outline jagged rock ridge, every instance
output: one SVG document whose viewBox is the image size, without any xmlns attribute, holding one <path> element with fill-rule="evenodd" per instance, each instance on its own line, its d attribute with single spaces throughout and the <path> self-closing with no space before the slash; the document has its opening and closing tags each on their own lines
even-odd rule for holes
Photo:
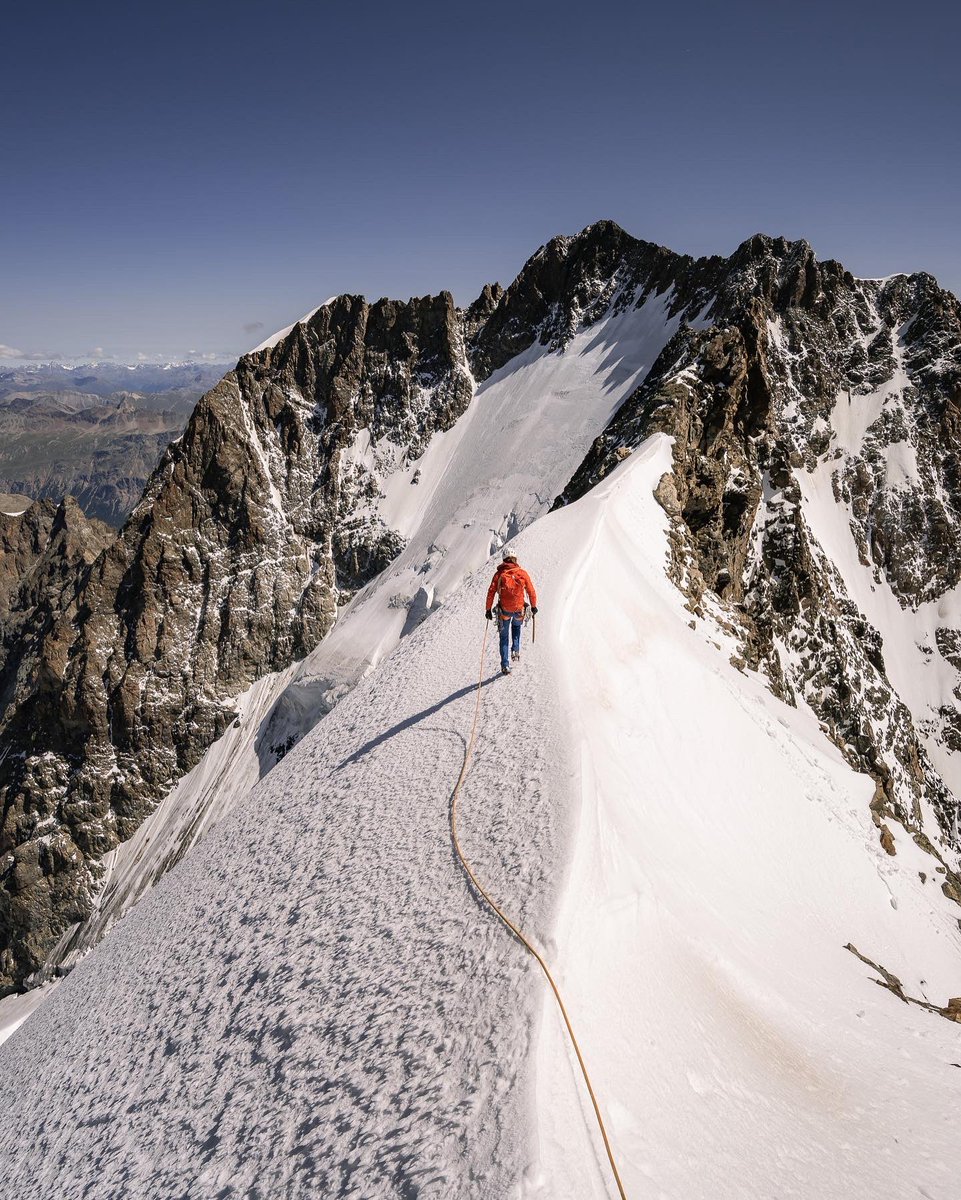
<svg viewBox="0 0 961 1200">
<path fill-rule="evenodd" d="M 804 525 L 790 479 L 831 443 L 824 430 L 838 387 L 875 388 L 890 364 L 880 334 L 885 314 L 914 314 L 916 334 L 901 367 L 926 380 L 931 402 L 958 372 L 957 303 L 924 277 L 884 285 L 854 280 L 836 264 L 817 264 L 807 245 L 754 237 L 730 258 L 692 259 L 634 239 L 608 222 L 541 247 L 506 291 L 491 285 L 464 311 L 448 295 L 400 303 L 343 296 L 327 304 L 274 345 L 247 357 L 200 401 L 182 438 L 169 448 L 124 528 L 91 564 L 86 560 L 18 652 L 3 663 L 0 735 L 18 751 L 0 765 L 3 803 L 0 990 L 16 986 L 40 964 L 56 938 L 88 909 L 104 853 L 129 836 L 175 779 L 194 764 L 233 718 L 232 698 L 255 679 L 304 655 L 326 634 L 340 605 L 388 564 L 404 544 L 397 532 L 369 514 L 379 475 L 354 449 L 361 436 L 414 460 L 437 432 L 450 428 L 469 405 L 475 384 L 538 341 L 557 350 L 604 314 L 662 294 L 682 327 L 588 458 L 565 495 L 569 499 L 586 489 L 649 432 L 664 428 L 676 436 L 676 476 L 664 483 L 664 503 L 675 513 L 673 572 L 697 611 L 709 606 L 741 632 L 745 662 L 765 668 L 780 695 L 809 698 L 853 761 L 879 778 L 878 814 L 898 813 L 924 837 L 910 798 L 930 793 L 943 828 L 950 821 L 953 801 L 883 670 L 880 646 Z M 956 513 L 956 428 L 949 413 L 941 421 L 947 437 L 932 465 L 950 529 Z M 893 547 L 885 488 L 869 487 L 857 476 L 867 546 Z M 885 715 L 883 740 L 856 700 L 867 688 Z M 939 545 L 940 580 L 958 579 L 952 551 Z M 898 587 L 935 588 L 917 572 L 904 574 Z M 956 646 L 946 629 L 938 645 Z"/>
<path fill-rule="evenodd" d="M 562 337 L 566 307 L 595 300 L 627 250 L 639 277 L 664 260 L 665 252 L 602 225 L 575 241 L 560 238 L 538 253 L 508 291 L 489 286 L 467 311 L 458 310 L 449 294 L 402 303 L 343 296 L 323 306 L 274 345 L 244 357 L 198 404 L 182 437 L 169 447 L 123 529 L 78 580 L 68 602 L 51 612 L 42 629 L 2 665 L 0 737 L 17 751 L 0 764 L 3 823 L 0 833 L 0 992 L 16 986 L 40 965 L 58 935 L 88 911 L 104 855 L 133 832 L 174 781 L 192 766 L 235 717 L 231 700 L 251 682 L 302 657 L 326 634 L 340 605 L 396 555 L 404 541 L 367 512 L 377 477 L 351 452 L 360 435 L 393 445 L 401 456 L 417 457 L 434 433 L 449 428 L 468 407 L 476 381 L 542 336 Z M 546 272 L 560 291 L 541 293 Z"/>
<path fill-rule="evenodd" d="M 658 496 L 672 518 L 672 573 L 698 616 L 709 608 L 738 635 L 745 665 L 765 671 L 777 695 L 809 704 L 853 766 L 874 776 L 878 786 L 872 810 L 884 845 L 893 853 L 892 818 L 937 857 L 946 892 L 961 901 L 961 881 L 941 852 L 947 847 L 957 868 L 957 757 L 961 720 L 956 606 L 935 615 L 933 637 L 918 646 L 917 672 L 936 654 L 949 666 L 948 694 L 910 709 L 899 692 L 906 674 L 904 667 L 895 681 L 885 664 L 885 638 L 850 592 L 850 581 L 894 598 L 909 618 L 949 595 L 961 579 L 958 403 L 961 399 L 961 312 L 957 300 L 924 274 L 857 281 L 836 262 L 818 263 L 808 244 L 756 236 L 735 254 L 711 307 L 709 328 L 679 330 L 646 380 L 596 443 L 560 502 L 570 501 L 598 482 L 635 446 L 657 429 L 673 435 L 675 469 L 662 483 Z M 818 492 L 829 492 L 858 567 L 843 569 L 819 542 Z"/>
</svg>

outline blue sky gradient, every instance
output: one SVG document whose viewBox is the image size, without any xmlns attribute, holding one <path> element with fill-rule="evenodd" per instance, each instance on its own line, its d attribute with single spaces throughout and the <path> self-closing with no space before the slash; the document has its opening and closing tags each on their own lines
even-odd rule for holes
<svg viewBox="0 0 961 1200">
<path fill-rule="evenodd" d="M 183 3 L 156 6 L 54 3 L 9 17 L 0 90 L 0 272 L 0 345 L 39 356 L 238 354 L 336 292 L 405 297 L 448 288 L 465 304 L 490 280 L 510 281 L 528 255 L 555 233 L 572 233 L 596 219 L 613 218 L 635 235 L 691 254 L 728 253 L 755 231 L 807 238 L 821 258 L 836 257 L 859 276 L 927 269 L 955 292 L 961 290 L 958 6 L 932 3 L 679 4 L 457 4 Z"/>
</svg>

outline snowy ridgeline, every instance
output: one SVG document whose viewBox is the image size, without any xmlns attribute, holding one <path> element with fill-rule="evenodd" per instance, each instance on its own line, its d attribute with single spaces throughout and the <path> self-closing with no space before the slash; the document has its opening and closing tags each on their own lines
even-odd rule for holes
<svg viewBox="0 0 961 1200">
<path fill-rule="evenodd" d="M 652 296 L 638 309 L 627 309 L 579 332 L 561 354 L 536 345 L 480 384 L 464 417 L 450 430 L 435 434 L 424 454 L 410 463 L 388 441 L 372 446 L 366 428 L 338 464 L 343 484 L 373 496 L 362 515 L 399 532 L 408 544 L 392 565 L 340 612 L 333 631 L 300 665 L 260 680 L 237 699 L 238 721 L 180 782 L 130 840 L 105 859 L 106 878 L 89 919 L 67 931 L 34 982 L 52 980 L 79 960 L 128 909 L 217 822 L 290 747 L 345 695 L 507 539 L 539 517 L 563 487 L 610 416 L 650 368 L 679 321 L 667 315 L 670 296 Z M 23 1001 L 0 1001 L 0 1034 L 22 1018 Z"/>
<path fill-rule="evenodd" d="M 891 995 L 846 943 L 899 978 L 907 994 L 942 1006 L 961 990 L 957 920 L 924 854 L 905 836 L 893 858 L 882 851 L 868 808 L 874 785 L 848 768 L 806 709 L 790 709 L 728 662 L 736 646 L 707 621 L 694 621 L 665 575 L 667 519 L 651 495 L 671 459 L 668 439 L 654 437 L 580 502 L 539 520 L 513 543 L 541 593 L 540 635 L 510 679 L 499 678 L 492 648 L 484 663 L 479 748 L 460 803 L 464 849 L 491 890 L 543 949 L 557 972 L 608 1123 L 628 1195 L 703 1198 L 954 1196 L 961 1158 L 952 1118 L 961 1092 L 957 1026 Z M 458 588 L 450 541 L 442 607 L 386 656 L 83 962 L 1 1050 L 3 1196 L 450 1196 L 581 1199 L 614 1194 L 596 1132 L 554 1005 L 535 968 L 470 890 L 452 854 L 447 811 L 471 719 L 489 563 Z"/>
</svg>

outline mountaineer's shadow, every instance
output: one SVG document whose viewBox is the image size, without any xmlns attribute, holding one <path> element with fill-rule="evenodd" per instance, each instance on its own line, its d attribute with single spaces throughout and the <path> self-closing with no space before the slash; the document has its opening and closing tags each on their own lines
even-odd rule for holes
<svg viewBox="0 0 961 1200">
<path fill-rule="evenodd" d="M 352 754 L 337 766 L 337 771 L 357 762 L 368 753 L 396 735 L 401 733 L 434 714 L 447 705 L 477 690 L 478 686 L 486 686 L 500 677 L 500 671 L 481 681 L 480 685 L 473 683 L 464 686 L 433 705 L 407 718 L 383 732 L 360 747 Z"/>
</svg>

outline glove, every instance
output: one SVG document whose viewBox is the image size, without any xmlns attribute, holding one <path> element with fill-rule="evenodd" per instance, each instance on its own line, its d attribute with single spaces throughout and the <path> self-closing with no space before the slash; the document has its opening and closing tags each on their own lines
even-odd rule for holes
<svg viewBox="0 0 961 1200">
<path fill-rule="evenodd" d="M 488 608 L 485 612 L 485 620 L 492 620 L 492 610 Z"/>
<path fill-rule="evenodd" d="M 538 611 L 538 607 L 535 605 L 536 606 L 532 606 L 531 611 L 532 615 L 536 615 Z"/>
</svg>

